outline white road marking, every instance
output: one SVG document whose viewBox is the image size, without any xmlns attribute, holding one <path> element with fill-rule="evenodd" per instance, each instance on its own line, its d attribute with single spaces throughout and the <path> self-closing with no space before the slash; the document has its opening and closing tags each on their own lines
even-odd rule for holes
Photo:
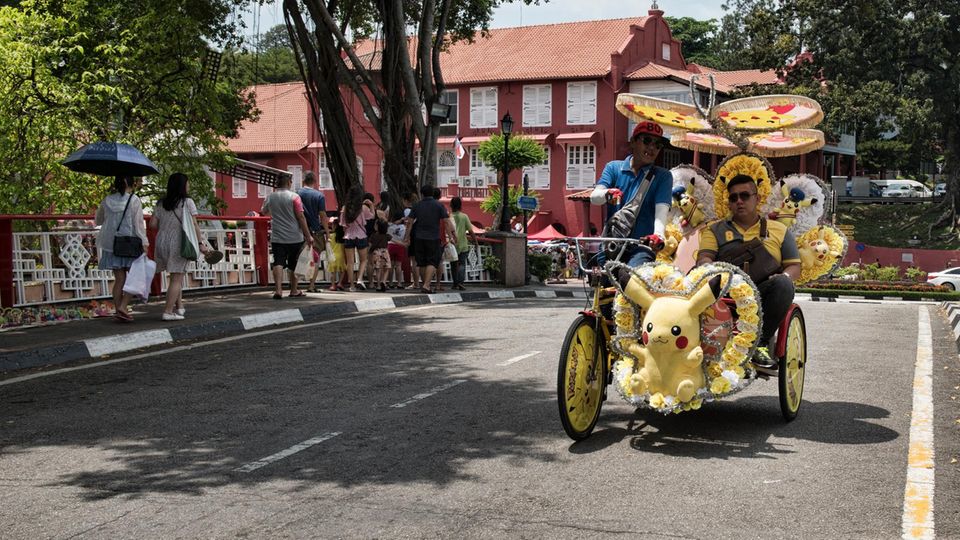
<svg viewBox="0 0 960 540">
<path fill-rule="evenodd" d="M 510 365 L 520 361 L 537 355 L 543 351 L 534 351 L 527 354 L 514 357 L 502 362 L 496 365 L 501 367 Z"/>
<path fill-rule="evenodd" d="M 264 313 L 241 316 L 240 319 L 245 330 L 249 330 L 266 326 L 276 325 L 304 321 L 299 309 L 289 309 Z"/>
<path fill-rule="evenodd" d="M 928 310 L 921 306 L 919 313 L 917 344 L 917 353 L 913 386 L 913 406 L 910 430 L 907 477 L 904 495 L 902 526 L 902 539 L 935 539 L 934 516 L 934 479 L 935 473 L 932 386 L 932 335 Z"/>
<path fill-rule="evenodd" d="M 423 393 L 414 396 L 404 401 L 389 406 L 392 408 L 402 408 L 415 402 L 432 396 L 440 392 L 447 390 L 467 381 L 465 380 L 456 380 L 431 389 Z"/>
<path fill-rule="evenodd" d="M 237 468 L 233 471 L 244 473 L 249 473 L 280 460 L 325 441 L 340 435 L 340 432 L 330 432 L 304 441 L 272 455 Z"/>
<path fill-rule="evenodd" d="M 253 332 L 185 345 L 173 347 L 158 351 L 153 351 L 121 358 L 97 362 L 73 367 L 41 372 L 0 381 L 0 386 L 5 386 L 40 378 L 137 360 L 151 357 L 196 349 L 209 346 L 284 332 L 296 331 L 331 324 L 340 324 L 348 320 L 382 316 L 395 313 L 401 313 L 446 307 L 451 304 L 422 306 L 387 312 L 380 312 L 350 316 L 346 319 L 340 318 L 288 327 Z"/>
<path fill-rule="evenodd" d="M 354 302 L 357 310 L 361 312 L 382 310 L 389 309 L 394 309 L 396 306 L 393 298 L 386 297 L 388 298 L 374 298 L 358 300 Z"/>
<path fill-rule="evenodd" d="M 557 296 L 555 291 L 551 290 L 536 290 L 535 293 L 537 298 L 556 298 Z"/>
<path fill-rule="evenodd" d="M 432 304 L 457 303 L 462 302 L 462 296 L 458 293 L 435 293 L 433 294 L 429 294 L 428 296 Z"/>
<path fill-rule="evenodd" d="M 144 331 L 128 334 L 89 339 L 84 341 L 91 357 L 96 357 L 108 354 L 115 354 L 145 347 L 173 342 L 172 336 L 167 329 Z"/>
<path fill-rule="evenodd" d="M 498 290 L 494 291 L 489 291 L 489 297 L 492 299 L 511 298 L 515 298 L 513 291 L 505 290 Z"/>
</svg>

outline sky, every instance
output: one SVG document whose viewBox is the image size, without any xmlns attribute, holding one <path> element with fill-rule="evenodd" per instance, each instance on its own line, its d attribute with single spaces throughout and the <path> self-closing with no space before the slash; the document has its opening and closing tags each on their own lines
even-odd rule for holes
<svg viewBox="0 0 960 540">
<path fill-rule="evenodd" d="M 520 2 L 504 4 L 496 9 L 490 27 L 494 28 L 618 18 L 646 15 L 653 1 L 619 0 L 551 0 L 539 5 L 524 5 Z M 658 0 L 658 6 L 666 16 L 679 17 L 690 17 L 703 20 L 711 18 L 720 19 L 725 13 L 721 7 L 722 0 Z M 279 0 L 259 8 L 260 24 L 260 33 L 264 32 L 273 26 L 283 22 L 282 11 Z M 244 18 L 247 24 L 247 33 L 253 33 L 253 22 L 255 18 L 252 6 Z"/>
</svg>

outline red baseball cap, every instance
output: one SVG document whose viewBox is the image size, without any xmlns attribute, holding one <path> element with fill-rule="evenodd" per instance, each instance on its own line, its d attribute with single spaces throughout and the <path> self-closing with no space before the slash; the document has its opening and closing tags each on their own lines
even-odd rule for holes
<svg viewBox="0 0 960 540">
<path fill-rule="evenodd" d="M 634 128 L 630 139 L 631 141 L 635 139 L 640 135 L 649 135 L 664 138 L 662 127 L 657 123 L 650 121 L 645 121 L 637 124 Z"/>
</svg>

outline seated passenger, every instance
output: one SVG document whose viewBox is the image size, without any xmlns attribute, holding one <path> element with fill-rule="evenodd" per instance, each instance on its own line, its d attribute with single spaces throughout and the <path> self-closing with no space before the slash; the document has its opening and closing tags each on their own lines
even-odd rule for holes
<svg viewBox="0 0 960 540">
<path fill-rule="evenodd" d="M 762 218 L 759 212 L 757 181 L 747 175 L 739 174 L 727 182 L 728 204 L 732 215 L 726 220 L 718 220 L 702 230 L 697 261 L 697 266 L 716 261 L 730 263 L 743 269 L 755 282 L 760 294 L 763 317 L 762 330 L 754 363 L 759 367 L 772 368 L 776 366 L 776 361 L 769 352 L 770 341 L 786 314 L 793 300 L 795 290 L 793 281 L 799 277 L 801 269 L 799 253 L 795 239 L 783 224 Z"/>
</svg>

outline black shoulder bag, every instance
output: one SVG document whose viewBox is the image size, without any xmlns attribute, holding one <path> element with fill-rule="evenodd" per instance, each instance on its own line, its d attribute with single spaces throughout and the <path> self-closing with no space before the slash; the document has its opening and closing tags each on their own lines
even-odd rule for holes
<svg viewBox="0 0 960 540">
<path fill-rule="evenodd" d="M 134 194 L 130 194 L 127 201 L 115 234 L 113 245 L 113 253 L 115 256 L 129 258 L 137 258 L 143 254 L 143 249 L 142 240 L 138 235 L 126 236 L 121 236 L 117 234 L 122 226 L 125 215 Z"/>
<path fill-rule="evenodd" d="M 602 233 L 602 237 L 611 238 L 629 238 L 639 215 L 641 206 L 646 192 L 652 183 L 652 179 L 654 172 L 654 166 L 651 165 L 641 182 L 641 184 L 633 198 L 625 204 L 607 220 Z"/>
</svg>

